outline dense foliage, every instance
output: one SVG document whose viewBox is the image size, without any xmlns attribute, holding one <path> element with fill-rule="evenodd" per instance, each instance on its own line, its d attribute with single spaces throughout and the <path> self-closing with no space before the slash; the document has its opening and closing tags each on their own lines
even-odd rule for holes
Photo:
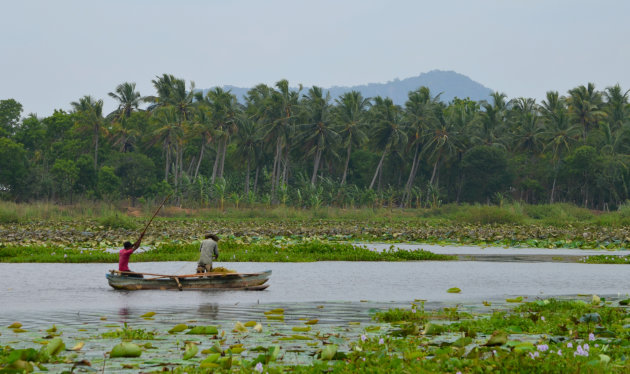
<svg viewBox="0 0 630 374">
<path fill-rule="evenodd" d="M 450 202 L 492 202 L 500 204 L 511 199 L 531 203 L 568 202 L 590 208 L 614 209 L 628 198 L 630 116 L 629 93 L 617 85 L 598 92 L 592 84 L 576 87 L 565 96 L 549 91 L 541 104 L 530 98 L 507 99 L 505 94 L 495 92 L 487 103 L 458 98 L 447 104 L 425 86 L 409 93 L 404 108 L 383 97 L 363 98 L 359 92 L 349 92 L 333 101 L 321 87 L 293 90 L 285 79 L 272 87 L 262 84 L 251 89 L 241 103 L 229 92 L 216 87 L 205 94 L 170 74 L 154 78 L 155 95 L 142 96 L 132 83 L 122 83 L 109 95 L 120 103 L 115 112 L 103 114 L 103 102 L 87 95 L 72 103 L 72 112 L 58 111 L 43 119 L 31 114 L 22 119 L 22 105 L 12 99 L 0 100 L 0 197 L 13 200 L 51 200 L 67 203 L 79 198 L 111 201 L 121 199 L 150 200 L 173 191 L 179 204 L 192 207 L 255 204 L 284 204 L 298 207 L 343 206 L 436 206 Z"/>
</svg>

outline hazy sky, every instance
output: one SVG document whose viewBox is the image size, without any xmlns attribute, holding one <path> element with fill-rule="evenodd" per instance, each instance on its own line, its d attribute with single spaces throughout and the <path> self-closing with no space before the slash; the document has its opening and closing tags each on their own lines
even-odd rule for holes
<svg viewBox="0 0 630 374">
<path fill-rule="evenodd" d="M 292 85 L 352 85 L 406 78 L 435 69 L 456 71 L 510 97 L 526 96 L 542 99 L 548 89 L 563 92 L 578 85 L 593 81 L 599 90 L 617 83 L 630 90 L 630 1 L 620 0 L 460 0 L 421 1 L 321 0 L 230 0 L 109 0 L 91 1 L 12 0 L 0 2 L 0 99 L 14 98 L 23 104 L 25 113 L 33 112 L 46 117 L 55 109 L 69 109 L 69 103 L 87 94 L 104 99 L 106 113 L 114 109 L 114 103 L 106 94 L 125 81 L 135 82 L 142 95 L 154 94 L 151 79 L 165 72 L 195 82 L 198 89 L 227 84 L 249 87 L 259 83 L 271 84 L 286 77 Z"/>
</svg>

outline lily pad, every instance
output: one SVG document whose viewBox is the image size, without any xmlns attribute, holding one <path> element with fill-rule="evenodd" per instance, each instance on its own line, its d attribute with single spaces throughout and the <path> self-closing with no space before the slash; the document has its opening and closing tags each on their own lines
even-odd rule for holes
<svg viewBox="0 0 630 374">
<path fill-rule="evenodd" d="M 190 343 L 186 345 L 186 349 L 184 353 L 183 358 L 184 360 L 188 360 L 193 357 L 198 353 L 199 349 L 197 345 L 197 344 Z"/>
<path fill-rule="evenodd" d="M 332 360 L 337 352 L 338 346 L 335 344 L 331 344 L 323 347 L 320 356 L 321 359 L 325 361 Z"/>
<path fill-rule="evenodd" d="M 176 325 L 168 331 L 171 334 L 181 332 L 189 328 L 188 327 L 186 324 L 178 324 Z"/>
<path fill-rule="evenodd" d="M 438 335 L 445 331 L 445 327 L 442 325 L 437 324 L 433 323 L 428 323 L 425 327 L 424 331 L 423 332 L 424 335 Z"/>
<path fill-rule="evenodd" d="M 86 344 L 82 341 L 78 343 L 75 346 L 70 349 L 73 351 L 78 351 L 82 349 L 84 346 Z"/>
<path fill-rule="evenodd" d="M 508 333 L 504 331 L 495 331 L 484 345 L 487 346 L 497 346 L 502 345 L 507 343 L 508 339 Z"/>
<path fill-rule="evenodd" d="M 247 332 L 247 328 L 239 321 L 237 321 L 233 330 L 233 332 Z"/>
<path fill-rule="evenodd" d="M 303 326 L 305 327 L 299 326 L 295 326 L 291 328 L 293 329 L 291 330 L 298 332 L 307 332 L 311 330 L 311 327 L 309 326 Z"/>
<path fill-rule="evenodd" d="M 447 290 L 447 293 L 461 293 L 461 289 L 456 287 L 452 287 Z"/>
<path fill-rule="evenodd" d="M 65 345 L 61 338 L 58 337 L 53 339 L 47 344 L 45 349 L 47 353 L 51 356 L 55 356 L 61 352 L 65 349 Z"/>
<path fill-rule="evenodd" d="M 216 335 L 218 334 L 218 330 L 217 326 L 212 325 L 208 325 L 206 326 L 195 326 L 191 328 L 188 332 L 185 333 L 188 335 Z"/>
<path fill-rule="evenodd" d="M 127 342 L 123 342 L 113 347 L 110 353 L 110 358 L 125 357 L 137 357 L 141 356 L 142 352 L 141 348 L 137 344 Z"/>
</svg>

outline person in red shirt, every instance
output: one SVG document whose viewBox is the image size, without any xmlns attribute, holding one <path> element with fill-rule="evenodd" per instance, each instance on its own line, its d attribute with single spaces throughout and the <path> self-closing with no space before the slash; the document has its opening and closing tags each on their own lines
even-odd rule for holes
<svg viewBox="0 0 630 374">
<path fill-rule="evenodd" d="M 130 270 L 128 265 L 130 256 L 135 250 L 139 248 L 142 239 L 142 235 L 136 242 L 132 244 L 131 242 L 127 241 L 123 243 L 124 248 L 120 250 L 119 255 L 119 271 L 124 272 L 129 272 L 121 274 L 123 275 L 133 277 L 143 278 L 142 274 L 135 273 Z"/>
</svg>

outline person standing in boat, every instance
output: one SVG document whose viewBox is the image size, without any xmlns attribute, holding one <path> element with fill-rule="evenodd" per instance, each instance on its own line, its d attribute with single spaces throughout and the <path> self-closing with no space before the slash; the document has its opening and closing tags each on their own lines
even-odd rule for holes
<svg viewBox="0 0 630 374">
<path fill-rule="evenodd" d="M 217 235 L 213 234 L 206 234 L 205 239 L 201 242 L 200 249 L 200 256 L 197 268 L 197 273 L 211 272 L 212 268 L 213 260 L 218 259 L 219 254 L 218 247 L 218 243 L 219 239 Z"/>
<path fill-rule="evenodd" d="M 119 271 L 124 272 L 130 272 L 132 273 L 121 274 L 125 276 L 143 278 L 143 275 L 141 274 L 134 273 L 130 270 L 128 265 L 131 254 L 137 249 L 139 248 L 144 232 L 136 242 L 132 244 L 131 242 L 127 241 L 123 243 L 124 248 L 120 250 L 119 255 Z"/>
</svg>

